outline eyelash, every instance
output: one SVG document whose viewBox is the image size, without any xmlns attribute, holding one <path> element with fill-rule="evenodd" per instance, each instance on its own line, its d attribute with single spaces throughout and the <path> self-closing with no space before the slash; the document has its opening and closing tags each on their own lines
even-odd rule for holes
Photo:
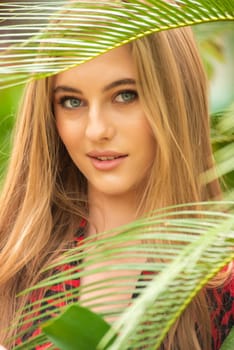
<svg viewBox="0 0 234 350">
<path fill-rule="evenodd" d="M 129 89 L 128 89 L 117 92 L 114 96 L 113 101 L 113 102 L 118 103 L 128 104 L 134 102 L 137 98 L 138 100 L 138 95 L 137 91 Z M 70 100 L 79 100 L 82 105 L 82 100 L 79 98 L 75 96 L 63 96 L 59 99 L 58 104 L 60 105 L 64 108 L 67 109 L 71 109 L 69 110 L 75 109 L 80 107 L 82 106 L 73 107 L 69 107 L 65 106 L 65 103 Z M 116 101 L 116 99 L 117 97 L 124 94 L 130 94 L 134 95 L 134 97 L 128 101 L 122 101 L 124 102 Z"/>
<path fill-rule="evenodd" d="M 121 102 L 124 103 L 129 103 L 133 102 L 138 98 L 138 94 L 137 91 L 129 89 L 125 89 L 127 90 L 123 90 L 116 93 L 114 97 L 114 101 L 119 95 L 123 94 L 121 95 L 126 94 L 133 94 L 134 96 L 134 98 L 129 101 Z M 120 101 L 119 103 L 121 103 Z"/>
<path fill-rule="evenodd" d="M 63 108 L 68 109 L 74 109 L 71 107 L 67 107 L 65 106 L 65 102 L 69 101 L 70 100 L 80 100 L 81 102 L 81 99 L 80 99 L 75 96 L 63 96 L 59 99 L 58 104 L 61 105 Z"/>
</svg>

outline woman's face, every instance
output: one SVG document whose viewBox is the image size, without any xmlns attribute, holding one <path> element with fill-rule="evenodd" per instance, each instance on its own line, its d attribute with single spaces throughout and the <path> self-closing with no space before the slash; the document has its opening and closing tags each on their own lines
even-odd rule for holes
<svg viewBox="0 0 234 350">
<path fill-rule="evenodd" d="M 132 195 L 146 180 L 146 174 L 152 164 L 155 154 L 155 141 L 139 100 L 136 85 L 137 77 L 129 46 L 122 46 L 100 56 L 88 62 L 57 75 L 54 80 L 54 108 L 58 132 L 70 156 L 83 175 L 87 178 L 89 189 L 105 195 Z"/>
</svg>

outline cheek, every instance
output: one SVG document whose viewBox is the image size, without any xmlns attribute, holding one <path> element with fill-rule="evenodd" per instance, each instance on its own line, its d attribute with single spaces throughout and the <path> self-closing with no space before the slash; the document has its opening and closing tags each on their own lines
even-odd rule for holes
<svg viewBox="0 0 234 350">
<path fill-rule="evenodd" d="M 138 127 L 138 128 L 142 134 L 144 140 L 147 140 L 147 143 L 156 144 L 155 136 L 153 132 L 152 128 L 147 118 L 143 112 L 142 110 L 139 120 Z"/>
<path fill-rule="evenodd" d="M 74 148 L 72 147 L 76 146 L 80 139 L 80 128 L 78 128 L 76 124 L 70 121 L 64 121 L 59 118 L 57 118 L 56 121 L 57 130 L 60 137 L 67 149 Z"/>
<path fill-rule="evenodd" d="M 141 130 L 142 130 L 141 134 L 141 138 L 142 150 L 145 155 L 146 162 L 147 160 L 150 166 L 153 162 L 156 154 L 156 140 L 152 130 L 147 120 L 145 119 L 144 123 L 142 123 Z"/>
<path fill-rule="evenodd" d="M 156 154 L 156 143 L 154 138 L 151 133 L 148 133 L 148 135 L 145 135 L 145 147 L 143 147 L 143 150 L 145 154 L 145 158 L 147 163 L 148 163 L 149 167 L 151 167 L 154 161 Z"/>
</svg>

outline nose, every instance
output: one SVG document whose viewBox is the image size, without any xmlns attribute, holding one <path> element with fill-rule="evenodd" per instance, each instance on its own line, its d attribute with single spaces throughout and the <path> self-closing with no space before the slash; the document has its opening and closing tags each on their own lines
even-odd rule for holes
<svg viewBox="0 0 234 350">
<path fill-rule="evenodd" d="M 107 108 L 94 104 L 88 108 L 88 113 L 87 120 L 86 129 L 85 133 L 87 138 L 94 142 L 99 142 L 108 140 L 112 139 L 115 133 L 115 129 L 110 110 L 108 112 Z"/>
</svg>

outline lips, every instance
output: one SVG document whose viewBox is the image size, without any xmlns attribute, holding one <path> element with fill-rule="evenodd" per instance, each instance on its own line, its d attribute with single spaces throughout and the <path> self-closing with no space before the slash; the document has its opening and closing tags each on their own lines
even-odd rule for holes
<svg viewBox="0 0 234 350">
<path fill-rule="evenodd" d="M 126 157 L 127 155 L 128 154 L 124 154 L 112 151 L 99 152 L 95 151 L 92 151 L 88 153 L 87 154 L 88 157 L 97 159 L 101 161 L 105 161 L 112 160 L 119 158 Z"/>
<path fill-rule="evenodd" d="M 93 151 L 86 154 L 91 160 L 92 164 L 96 169 L 101 170 L 111 170 L 117 167 L 124 162 L 125 158 L 128 157 L 128 154 L 125 154 L 113 151 L 109 151 L 101 152 Z"/>
<path fill-rule="evenodd" d="M 108 156 L 101 156 L 97 157 L 94 157 L 97 159 L 102 161 L 111 160 L 119 158 L 120 157 Z"/>
</svg>

